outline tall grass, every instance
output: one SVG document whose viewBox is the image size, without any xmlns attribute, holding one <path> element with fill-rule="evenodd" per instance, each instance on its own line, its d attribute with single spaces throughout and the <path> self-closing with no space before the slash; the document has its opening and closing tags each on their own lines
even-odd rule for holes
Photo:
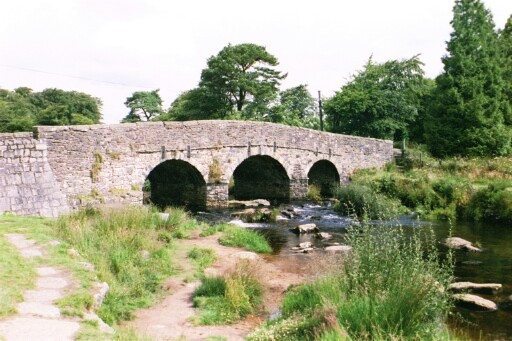
<svg viewBox="0 0 512 341">
<path fill-rule="evenodd" d="M 201 280 L 201 286 L 196 289 L 193 295 L 194 305 L 201 311 L 196 322 L 204 325 L 221 324 L 234 322 L 254 312 L 261 302 L 261 298 L 263 294 L 263 289 L 253 268 L 253 264 L 246 260 L 242 260 L 236 266 L 234 271 L 223 277 L 203 277 Z"/>
<path fill-rule="evenodd" d="M 340 268 L 338 272 L 327 276 L 315 282 L 294 288 L 285 296 L 282 306 L 282 317 L 276 321 L 270 322 L 250 336 L 249 340 L 269 340 L 276 339 L 299 340 L 331 340 L 335 339 L 370 340 L 438 340 L 444 338 L 446 334 L 444 322 L 451 307 L 451 303 L 447 293 L 442 290 L 450 281 L 453 266 L 451 261 L 442 262 L 438 259 L 434 236 L 431 231 L 413 232 L 412 237 L 399 227 L 377 227 L 364 224 L 362 228 L 349 230 L 347 237 L 348 241 L 353 247 L 353 251 L 343 264 L 335 264 Z"/>
<path fill-rule="evenodd" d="M 180 237 L 183 231 L 188 231 L 198 225 L 184 211 L 176 209 L 171 210 L 167 219 L 151 208 L 139 206 L 134 206 L 116 210 L 103 210 L 87 209 L 68 216 L 60 217 L 56 223 L 56 230 L 59 237 L 73 247 L 86 259 L 95 265 L 100 280 L 109 283 L 110 291 L 98 312 L 101 318 L 109 324 L 132 318 L 132 310 L 142 307 L 146 307 L 153 303 L 162 293 L 161 285 L 164 280 L 176 270 L 173 261 L 173 245 L 172 240 L 178 231 Z"/>
</svg>

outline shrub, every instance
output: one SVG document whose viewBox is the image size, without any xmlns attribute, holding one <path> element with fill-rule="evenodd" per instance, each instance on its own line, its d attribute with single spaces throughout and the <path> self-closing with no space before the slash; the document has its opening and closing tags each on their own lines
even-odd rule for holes
<svg viewBox="0 0 512 341">
<path fill-rule="evenodd" d="M 497 182 L 489 185 L 489 186 L 476 192 L 470 199 L 463 213 L 464 217 L 469 220 L 482 221 L 494 221 L 506 223 L 512 223 L 512 192 L 506 183 L 501 183 Z"/>
<path fill-rule="evenodd" d="M 322 200 L 321 192 L 321 188 L 319 186 L 312 184 L 311 183 L 308 187 L 307 198 L 310 200 L 314 201 L 318 201 Z"/>
<path fill-rule="evenodd" d="M 389 199 L 385 196 L 377 193 L 369 187 L 362 185 L 351 184 L 339 188 L 336 196 L 339 201 L 335 206 L 334 209 L 344 215 L 354 215 L 359 218 L 367 217 L 368 219 L 388 218 L 398 213 L 398 204 Z"/>
</svg>

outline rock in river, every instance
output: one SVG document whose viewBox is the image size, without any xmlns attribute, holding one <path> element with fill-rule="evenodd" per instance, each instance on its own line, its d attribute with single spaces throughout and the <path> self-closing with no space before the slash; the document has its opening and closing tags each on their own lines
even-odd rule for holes
<svg viewBox="0 0 512 341">
<path fill-rule="evenodd" d="M 331 234 L 324 232 L 318 232 L 316 235 L 317 238 L 319 239 L 328 240 L 326 239 L 331 239 L 333 236 Z"/>
<path fill-rule="evenodd" d="M 311 233 L 315 233 L 318 232 L 318 228 L 317 228 L 316 224 L 302 224 L 292 229 L 292 232 L 299 234 Z"/>
<path fill-rule="evenodd" d="M 480 248 L 476 247 L 470 242 L 461 238 L 457 237 L 451 237 L 446 239 L 445 240 L 445 245 L 453 249 L 460 249 L 470 251 L 479 252 L 483 251 Z"/>
<path fill-rule="evenodd" d="M 325 248 L 325 251 L 336 253 L 337 252 L 350 252 L 352 249 L 352 247 L 348 245 L 332 245 L 334 246 L 329 246 Z"/>
<path fill-rule="evenodd" d="M 484 283 L 462 282 L 454 282 L 456 283 L 451 283 L 448 287 L 449 290 L 458 291 L 470 291 L 490 294 L 494 294 L 502 288 L 502 285 L 497 283 Z"/>
<path fill-rule="evenodd" d="M 469 308 L 479 310 L 493 311 L 497 310 L 497 304 L 494 302 L 475 295 L 469 294 L 455 294 L 451 296 L 456 302 Z"/>
</svg>

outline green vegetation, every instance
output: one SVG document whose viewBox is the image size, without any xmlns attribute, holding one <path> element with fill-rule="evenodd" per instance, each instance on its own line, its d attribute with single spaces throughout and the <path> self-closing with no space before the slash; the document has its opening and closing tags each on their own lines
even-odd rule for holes
<svg viewBox="0 0 512 341">
<path fill-rule="evenodd" d="M 182 236 L 198 224 L 189 218 L 184 211 L 175 209 L 168 212 L 169 216 L 166 220 L 152 208 L 135 206 L 113 211 L 89 209 L 67 216 L 59 218 L 55 225 L 57 235 L 63 240 L 78 251 L 83 257 L 95 265 L 100 280 L 109 283 L 110 291 L 98 313 L 104 321 L 110 324 L 130 318 L 133 310 L 151 305 L 162 293 L 161 282 L 176 271 L 173 262 L 173 238 Z"/>
<path fill-rule="evenodd" d="M 0 318 L 13 314 L 16 310 L 16 304 L 23 300 L 23 291 L 33 287 L 35 279 L 35 263 L 22 257 L 10 243 L 6 239 L 5 235 L 8 227 L 12 228 L 15 227 L 15 222 L 8 216 L 4 215 L 0 215 L 0 221 L 1 225 L 0 234 Z M 30 223 L 39 224 L 40 220 L 32 219 Z"/>
<path fill-rule="evenodd" d="M 252 265 L 249 261 L 242 260 L 237 265 L 232 273 L 224 277 L 203 277 L 201 280 L 201 285 L 194 293 L 193 297 L 194 305 L 200 309 L 200 314 L 197 319 L 196 323 L 205 325 L 231 323 L 236 321 L 254 312 L 261 302 L 261 298 L 263 293 L 263 289 L 257 278 Z"/>
<path fill-rule="evenodd" d="M 405 171 L 390 166 L 381 171 L 374 170 L 361 170 L 352 175 L 352 184 L 342 189 L 340 193 L 363 192 L 358 196 L 339 196 L 340 201 L 336 206 L 339 211 L 345 214 L 351 213 L 348 208 L 361 217 L 365 213 L 371 218 L 380 214 L 372 215 L 362 210 L 379 212 L 378 208 L 373 210 L 368 208 L 385 206 L 385 203 L 391 201 L 398 202 L 402 207 L 400 211 L 406 210 L 417 213 L 422 219 L 443 220 L 466 220 L 508 223 L 512 222 L 512 158 L 457 158 L 441 160 L 435 159 L 423 151 L 421 163 L 418 156 L 420 152 L 416 150 L 410 150 L 407 157 L 410 167 Z"/>
<path fill-rule="evenodd" d="M 94 298 L 89 292 L 82 290 L 82 291 L 74 293 L 60 299 L 55 302 L 60 309 L 62 314 L 66 316 L 74 316 L 83 317 L 83 312 L 91 309 L 94 303 Z"/>
<path fill-rule="evenodd" d="M 249 336 L 248 340 L 386 340 L 437 340 L 445 338 L 446 330 L 444 323 L 451 306 L 448 294 L 442 289 L 450 282 L 453 265 L 449 256 L 447 261 L 441 262 L 437 257 L 436 243 L 431 229 L 412 231 L 412 237 L 399 227 L 373 226 L 365 223 L 362 227 L 348 230 L 347 239 L 353 250 L 340 268 L 333 268 L 332 273 L 312 283 L 298 286 L 289 291 L 282 303 L 282 316 L 274 321 L 269 321 Z"/>
<path fill-rule="evenodd" d="M 194 263 L 201 272 L 206 268 L 213 264 L 217 259 L 214 249 L 193 247 L 187 254 L 188 258 L 192 259 Z"/>
<path fill-rule="evenodd" d="M 317 201 L 318 201 L 322 200 L 321 191 L 321 190 L 320 186 L 312 184 L 310 184 L 309 186 L 308 184 L 308 189 L 307 196 L 308 200 Z"/>
<path fill-rule="evenodd" d="M 334 209 L 344 215 L 349 216 L 353 216 L 364 219 L 387 219 L 397 214 L 399 205 L 398 203 L 375 191 L 369 186 L 353 183 L 346 186 L 341 187 L 338 189 L 336 197 L 338 201 L 335 205 Z"/>
<path fill-rule="evenodd" d="M 38 125 L 72 125 L 95 124 L 100 122 L 101 118 L 100 108 L 102 104 L 100 100 L 84 93 L 73 91 L 67 91 L 49 88 L 39 92 L 33 92 L 29 87 L 20 87 L 12 91 L 0 89 L 0 132 L 31 131 L 33 126 Z"/>
<path fill-rule="evenodd" d="M 271 253 L 272 249 L 265 237 L 258 233 L 254 231 L 247 229 L 228 224 L 222 226 L 223 232 L 222 236 L 219 239 L 219 243 L 225 246 L 236 247 L 241 247 L 246 249 L 250 251 L 261 253 Z"/>
<path fill-rule="evenodd" d="M 137 91 L 127 98 L 126 102 L 124 103 L 130 110 L 127 116 L 122 119 L 122 123 L 131 123 L 143 121 L 148 121 L 157 119 L 163 112 L 162 104 L 162 100 L 159 94 L 159 89 L 151 91 Z"/>
</svg>

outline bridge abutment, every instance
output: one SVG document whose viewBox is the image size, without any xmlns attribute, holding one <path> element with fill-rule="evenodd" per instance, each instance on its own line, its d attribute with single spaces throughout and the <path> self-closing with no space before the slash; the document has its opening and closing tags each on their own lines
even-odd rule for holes
<svg viewBox="0 0 512 341">
<path fill-rule="evenodd" d="M 228 207 L 228 200 L 229 194 L 228 183 L 207 183 L 206 188 L 206 204 L 207 208 L 224 208 Z"/>
<path fill-rule="evenodd" d="M 290 179 L 290 200 L 302 200 L 307 198 L 308 186 L 308 178 L 303 178 L 305 179 Z"/>
</svg>

